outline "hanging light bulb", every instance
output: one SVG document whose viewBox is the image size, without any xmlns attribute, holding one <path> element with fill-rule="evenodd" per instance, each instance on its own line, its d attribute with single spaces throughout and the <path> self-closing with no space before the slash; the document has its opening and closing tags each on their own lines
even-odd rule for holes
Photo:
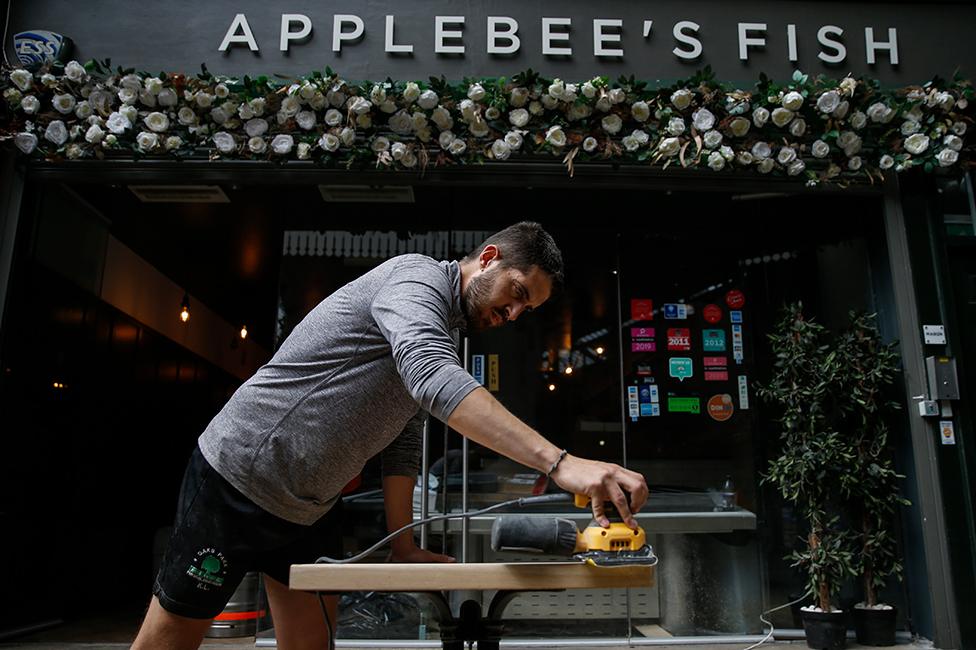
<svg viewBox="0 0 976 650">
<path fill-rule="evenodd" d="M 602 355 L 605 351 L 605 350 L 602 346 L 598 346 L 595 350 L 598 355 Z"/>
<path fill-rule="evenodd" d="M 548 389 L 551 393 L 552 392 L 556 390 L 556 385 L 551 383 L 548 385 Z"/>
<path fill-rule="evenodd" d="M 248 332 L 246 325 L 242 325 L 240 332 L 240 337 L 242 340 L 247 338 Z"/>
<path fill-rule="evenodd" d="M 566 375 L 571 375 L 573 372 L 573 366 L 567 366 L 564 371 Z"/>
<path fill-rule="evenodd" d="M 183 298 L 181 304 L 180 320 L 184 323 L 188 321 L 190 317 L 189 308 L 189 300 L 188 295 L 189 294 L 185 293 Z"/>
</svg>

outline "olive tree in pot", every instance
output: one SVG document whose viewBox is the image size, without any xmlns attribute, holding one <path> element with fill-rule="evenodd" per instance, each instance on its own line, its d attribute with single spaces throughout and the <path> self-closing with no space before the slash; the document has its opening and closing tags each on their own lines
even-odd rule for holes
<svg viewBox="0 0 976 650">
<path fill-rule="evenodd" d="M 830 344 L 825 327 L 804 317 L 802 304 L 789 305 L 769 337 L 775 358 L 774 371 L 768 383 L 757 387 L 758 396 L 781 411 L 780 455 L 770 460 L 763 482 L 773 486 L 806 523 L 806 535 L 800 548 L 789 556 L 795 566 L 805 571 L 807 576 L 806 592 L 814 604 L 801 610 L 808 646 L 812 648 L 843 648 L 846 644 L 846 614 L 835 607 L 838 593 L 845 580 L 855 574 L 850 534 L 839 526 L 840 514 L 851 493 L 852 478 L 849 469 L 857 453 L 838 427 L 843 417 L 840 380 L 844 362 Z"/>
<path fill-rule="evenodd" d="M 888 429 L 884 418 L 900 406 L 886 398 L 886 392 L 895 380 L 899 369 L 899 358 L 895 343 L 885 344 L 875 324 L 875 316 L 852 314 L 849 327 L 842 337 L 839 348 L 847 362 L 843 383 L 849 422 L 846 428 L 856 453 L 852 475 L 855 479 L 849 506 L 851 526 L 857 529 L 855 564 L 860 575 L 864 600 L 853 608 L 857 642 L 866 645 L 883 646 L 894 645 L 897 612 L 893 606 L 878 602 L 878 594 L 892 577 L 901 579 L 902 565 L 892 528 L 897 507 L 911 504 L 899 494 L 898 482 L 905 477 L 894 470 L 888 443 Z"/>
</svg>

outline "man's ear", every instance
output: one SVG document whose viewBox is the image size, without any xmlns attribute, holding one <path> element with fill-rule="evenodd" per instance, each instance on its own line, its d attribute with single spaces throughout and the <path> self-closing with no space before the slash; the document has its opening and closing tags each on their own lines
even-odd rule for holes
<svg viewBox="0 0 976 650">
<path fill-rule="evenodd" d="M 501 255 L 500 250 L 494 244 L 488 244 L 479 256 L 479 267 L 483 270 L 487 267 L 490 262 L 501 260 Z"/>
</svg>

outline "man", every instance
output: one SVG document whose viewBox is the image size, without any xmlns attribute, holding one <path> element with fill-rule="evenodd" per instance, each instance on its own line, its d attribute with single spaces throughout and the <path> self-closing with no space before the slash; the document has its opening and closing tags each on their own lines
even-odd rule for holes
<svg viewBox="0 0 976 650">
<path fill-rule="evenodd" d="M 603 502 L 611 499 L 629 525 L 648 496 L 644 477 L 616 465 L 581 459 L 562 451 L 507 411 L 459 365 L 455 330 L 496 327 L 542 305 L 562 278 L 562 257 L 551 236 L 536 223 L 522 222 L 496 233 L 460 262 L 439 262 L 419 254 L 394 257 L 334 293 L 312 310 L 283 343 L 272 359 L 240 387 L 202 434 L 184 478 L 174 531 L 154 588 L 154 596 L 133 648 L 197 648 L 212 618 L 222 610 L 246 570 L 263 571 L 279 649 L 327 647 L 328 637 L 316 595 L 287 589 L 289 564 L 313 562 L 320 555 L 338 555 L 341 534 L 328 514 L 343 487 L 372 456 L 382 452 L 387 525 L 392 530 L 412 521 L 412 495 L 419 457 L 422 419 L 428 412 L 477 443 L 548 475 L 563 489 L 591 496 L 595 518 L 606 526 Z M 416 547 L 411 535 L 402 535 L 392 544 L 394 562 L 452 561 Z"/>
</svg>

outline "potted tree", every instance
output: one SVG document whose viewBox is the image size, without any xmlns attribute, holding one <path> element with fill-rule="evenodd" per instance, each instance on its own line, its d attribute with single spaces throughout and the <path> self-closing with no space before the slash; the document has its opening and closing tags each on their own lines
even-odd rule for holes
<svg viewBox="0 0 976 650">
<path fill-rule="evenodd" d="M 851 526 L 856 529 L 855 562 L 860 577 L 864 600 L 854 607 L 854 620 L 858 644 L 884 646 L 894 645 L 897 610 L 893 606 L 879 602 L 878 595 L 891 577 L 901 579 L 902 567 L 892 527 L 897 507 L 911 503 L 898 494 L 898 480 L 905 478 L 894 470 L 887 442 L 888 434 L 885 416 L 900 406 L 886 398 L 886 391 L 895 380 L 899 367 L 899 358 L 895 348 L 897 344 L 885 344 L 875 324 L 875 316 L 851 314 L 850 328 L 844 333 L 839 347 L 847 361 L 844 396 L 849 422 L 847 429 L 856 453 L 852 494 L 849 506 Z"/>
<path fill-rule="evenodd" d="M 850 497 L 853 479 L 848 471 L 857 454 L 838 427 L 843 415 L 840 395 L 844 361 L 829 342 L 824 326 L 804 317 L 802 304 L 789 305 L 769 337 L 775 358 L 773 375 L 768 383 L 756 388 L 760 398 L 779 409 L 781 451 L 769 464 L 762 482 L 773 485 L 785 500 L 789 501 L 806 524 L 806 535 L 800 548 L 790 555 L 793 564 L 807 573 L 806 593 L 814 603 L 801 609 L 808 647 L 821 649 L 846 647 L 846 615 L 836 606 L 838 592 L 846 579 L 855 573 L 850 534 L 839 526 L 842 504 Z"/>
</svg>

